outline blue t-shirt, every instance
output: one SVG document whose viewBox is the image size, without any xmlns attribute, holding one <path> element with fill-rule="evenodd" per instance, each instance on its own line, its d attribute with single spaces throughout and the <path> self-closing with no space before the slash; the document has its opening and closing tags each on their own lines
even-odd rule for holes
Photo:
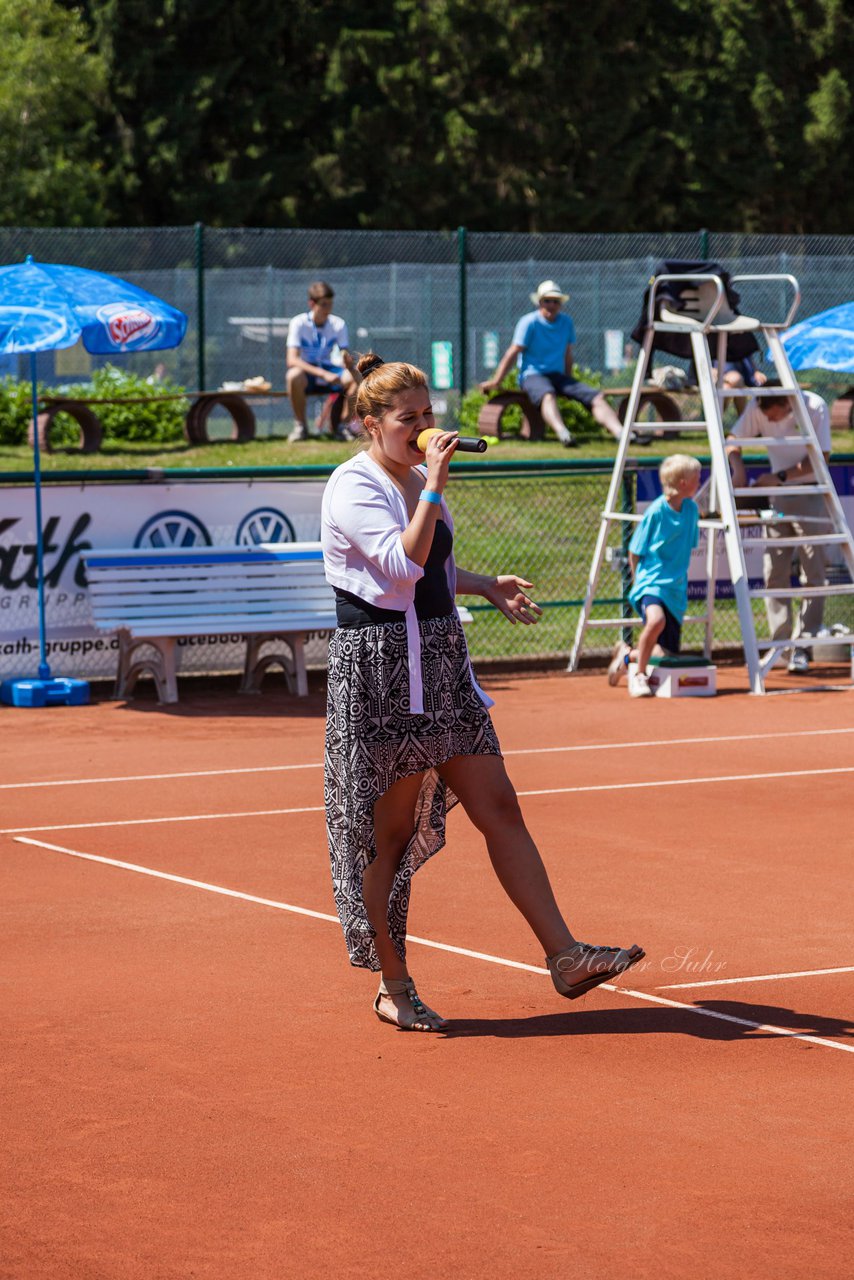
<svg viewBox="0 0 854 1280">
<path fill-rule="evenodd" d="M 684 499 L 678 512 L 671 507 L 665 496 L 661 495 L 648 507 L 631 540 L 630 551 L 640 558 L 629 598 L 635 608 L 646 594 L 658 596 L 680 624 L 687 608 L 687 583 L 691 552 L 699 540 L 699 508 L 692 499 Z"/>
<path fill-rule="evenodd" d="M 571 315 L 559 311 L 554 321 L 545 320 L 540 311 L 536 310 L 523 316 L 517 323 L 511 344 L 524 347 L 517 360 L 520 380 L 530 373 L 564 373 L 566 346 L 575 342 L 575 327 Z"/>
</svg>

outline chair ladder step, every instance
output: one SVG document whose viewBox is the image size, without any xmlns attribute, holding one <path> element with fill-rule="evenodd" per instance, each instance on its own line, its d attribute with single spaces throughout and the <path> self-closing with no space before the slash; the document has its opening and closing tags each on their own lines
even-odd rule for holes
<svg viewBox="0 0 854 1280">
<path fill-rule="evenodd" d="M 763 535 L 750 539 L 750 546 L 771 546 L 782 547 L 803 545 L 805 540 L 803 536 L 795 536 L 775 537 L 771 535 Z M 809 545 L 840 545 L 848 543 L 850 535 L 843 533 L 835 533 L 831 534 L 809 534 Z"/>
<path fill-rule="evenodd" d="M 817 636 L 804 634 L 796 637 L 777 640 L 757 639 L 757 645 L 759 649 L 768 651 L 785 649 L 791 647 L 806 648 L 827 645 L 849 645 L 854 646 L 854 632 L 840 635 L 831 633 L 826 635 Z"/>
<path fill-rule="evenodd" d="M 788 396 L 796 399 L 800 389 L 796 387 L 786 386 L 773 386 L 771 387 L 758 387 L 724 388 L 715 394 L 728 398 L 747 398 L 751 399 L 774 396 Z"/>
<path fill-rule="evenodd" d="M 738 442 L 747 452 L 757 449 L 775 448 L 779 445 L 800 445 L 809 447 L 812 442 L 806 434 L 802 434 L 777 438 L 756 436 Z"/>
<path fill-rule="evenodd" d="M 831 486 L 824 484 L 787 484 L 782 486 L 762 486 L 756 485 L 748 487 L 739 487 L 733 488 L 733 496 L 762 497 L 780 497 L 784 495 L 813 495 L 826 494 L 831 491 Z"/>
<path fill-rule="evenodd" d="M 586 628 L 611 629 L 621 627 L 642 628 L 644 624 L 642 619 L 636 615 L 623 618 L 589 619 Z M 697 623 L 705 623 L 708 615 L 686 615 L 682 621 L 682 625 Z"/>
<path fill-rule="evenodd" d="M 631 424 L 631 429 L 636 431 L 640 434 L 656 434 L 691 431 L 695 430 L 699 432 L 707 430 L 707 425 L 705 421 L 694 420 L 686 421 L 655 421 L 640 419 L 635 419 Z"/>
<path fill-rule="evenodd" d="M 820 586 L 801 586 L 794 588 L 758 588 L 750 589 L 749 594 L 754 599 L 776 598 L 783 599 L 792 599 L 815 598 L 835 596 L 854 596 L 854 583 Z"/>
</svg>

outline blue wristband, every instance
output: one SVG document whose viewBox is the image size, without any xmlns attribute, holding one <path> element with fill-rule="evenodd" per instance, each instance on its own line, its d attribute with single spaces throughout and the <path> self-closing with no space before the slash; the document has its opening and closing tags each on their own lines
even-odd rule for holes
<svg viewBox="0 0 854 1280">
<path fill-rule="evenodd" d="M 419 501 L 424 501 L 433 504 L 441 504 L 441 495 L 439 492 L 424 488 L 419 496 Z"/>
</svg>

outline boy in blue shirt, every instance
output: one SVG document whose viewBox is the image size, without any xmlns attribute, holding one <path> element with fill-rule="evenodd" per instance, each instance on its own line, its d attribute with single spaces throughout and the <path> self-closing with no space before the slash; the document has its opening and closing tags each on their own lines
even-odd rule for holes
<svg viewBox="0 0 854 1280">
<path fill-rule="evenodd" d="M 650 657 L 679 654 L 681 639 L 681 626 L 688 603 L 687 586 L 691 553 L 699 538 L 699 509 L 693 499 L 698 489 L 701 469 L 699 459 L 677 454 L 664 459 L 659 472 L 663 492 L 646 510 L 634 533 L 628 550 L 633 581 L 628 599 L 644 620 L 644 625 L 636 649 L 621 641 L 616 647 L 608 671 L 608 684 L 616 685 L 629 662 L 637 662 L 638 672 L 630 691 L 634 697 L 652 696 L 645 671 Z"/>
<path fill-rule="evenodd" d="M 583 383 L 573 376 L 573 346 L 576 336 L 572 317 L 560 309 L 569 298 L 553 280 L 542 281 L 530 296 L 537 309 L 521 317 L 517 323 L 511 344 L 505 352 L 492 378 L 480 384 L 481 391 L 490 392 L 499 387 L 515 358 L 519 372 L 519 387 L 541 411 L 544 420 L 566 447 L 573 447 L 576 442 L 563 421 L 557 403 L 557 395 L 582 403 L 592 415 L 618 441 L 623 430 L 619 418 L 598 389 Z"/>
</svg>

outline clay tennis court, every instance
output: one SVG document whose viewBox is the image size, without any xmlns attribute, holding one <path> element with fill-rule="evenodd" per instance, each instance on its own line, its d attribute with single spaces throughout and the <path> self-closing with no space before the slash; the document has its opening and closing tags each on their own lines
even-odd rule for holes
<svg viewBox="0 0 854 1280">
<path fill-rule="evenodd" d="M 410 965 L 426 1000 L 452 1021 L 447 1036 L 400 1034 L 371 1013 L 376 978 L 350 968 L 332 906 L 322 808 L 323 693 L 243 699 L 186 684 L 179 707 L 165 711 L 151 702 L 3 712 L 2 873 L 4 902 L 4 1207 L 0 1275 L 18 1280 L 321 1277 L 490 1278 L 733 1277 L 842 1277 L 850 1268 L 854 938 L 850 867 L 854 701 L 839 670 L 837 689 L 791 694 L 798 677 L 773 676 L 771 697 L 748 697 L 743 669 L 721 670 L 718 698 L 633 701 L 597 676 L 486 677 L 509 769 L 574 931 L 586 941 L 644 944 L 648 959 L 621 980 L 570 1004 L 553 991 L 536 944 L 492 877 L 481 839 L 458 808 L 449 818 L 447 848 L 418 874 L 410 917 Z"/>
</svg>

